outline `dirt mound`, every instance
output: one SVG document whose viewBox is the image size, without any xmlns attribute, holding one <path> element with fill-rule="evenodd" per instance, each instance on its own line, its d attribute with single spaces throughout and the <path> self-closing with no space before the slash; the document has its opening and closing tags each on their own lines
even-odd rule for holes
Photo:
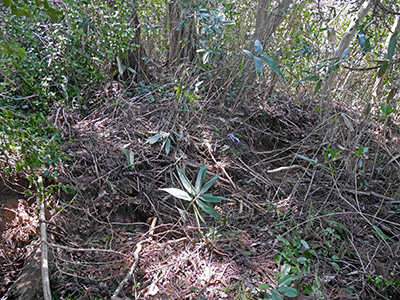
<svg viewBox="0 0 400 300">
<path fill-rule="evenodd" d="M 299 295 L 343 299 L 358 294 L 365 299 L 377 289 L 386 296 L 398 293 L 395 279 L 399 277 L 399 208 L 398 203 L 399 161 L 389 153 L 396 153 L 396 144 L 377 139 L 366 122 L 347 112 L 331 112 L 329 117 L 322 118 L 311 108 L 302 107 L 284 99 L 262 106 L 256 103 L 239 109 L 234 115 L 222 104 L 209 109 L 205 106 L 186 114 L 179 104 L 171 100 L 154 102 L 142 97 L 102 104 L 84 119 L 65 109 L 57 123 L 64 132 L 65 141 L 62 148 L 68 159 L 61 168 L 60 191 L 49 221 L 50 246 L 54 260 L 52 279 L 53 293 L 61 299 L 67 297 L 82 299 L 109 298 L 117 292 L 122 297 L 141 299 L 256 299 L 266 293 L 259 284 L 269 284 L 277 290 L 277 276 L 282 265 L 290 266 Z M 159 190 L 168 187 L 181 188 L 176 169 L 177 165 L 193 183 L 203 162 L 207 167 L 208 176 L 221 175 L 212 190 L 213 194 L 230 199 L 214 206 L 221 217 L 220 222 L 205 213 L 201 236 L 197 230 L 194 215 L 188 204 Z M 378 286 L 376 281 L 379 276 L 391 279 Z M 361 145 L 369 151 L 355 155 Z"/>
</svg>

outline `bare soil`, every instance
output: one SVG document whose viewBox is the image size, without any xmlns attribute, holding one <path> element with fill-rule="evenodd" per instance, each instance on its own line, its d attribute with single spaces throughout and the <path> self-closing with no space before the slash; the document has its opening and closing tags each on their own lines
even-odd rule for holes
<svg viewBox="0 0 400 300">
<path fill-rule="evenodd" d="M 256 101 L 242 104 L 234 111 L 225 104 L 198 100 L 194 107 L 185 113 L 181 104 L 172 99 L 154 101 L 144 96 L 102 102 L 91 108 L 90 113 L 82 114 L 61 107 L 54 121 L 64 135 L 63 151 L 68 159 L 60 165 L 58 184 L 64 187 L 56 190 L 48 210 L 48 234 L 52 261 L 51 284 L 54 299 L 109 299 L 123 280 L 128 278 L 118 296 L 125 299 L 256 299 L 264 297 L 263 291 L 256 288 L 263 283 L 276 287 L 276 277 L 283 262 L 273 258 L 287 248 L 278 238 L 279 234 L 291 243 L 297 239 L 305 241 L 314 252 L 309 271 L 299 274 L 298 299 L 399 299 L 399 289 L 388 281 L 381 287 L 369 281 L 366 275 L 394 280 L 400 278 L 400 210 L 399 199 L 400 185 L 399 133 L 394 127 L 388 138 L 383 138 L 382 128 L 345 109 L 332 107 L 323 116 L 316 113 L 315 102 L 304 105 L 297 104 L 287 95 L 281 94 L 266 103 Z M 1 273 L 0 295 L 5 295 L 2 299 L 18 298 L 13 284 L 18 278 L 25 262 L 31 262 L 39 243 L 36 204 L 0 185 Z M 193 213 L 184 202 L 175 198 L 158 189 L 168 187 L 181 188 L 176 169 L 178 165 L 193 182 L 203 162 L 207 167 L 207 179 L 220 173 L 219 179 L 210 191 L 215 195 L 230 199 L 214 206 L 222 217 L 219 221 L 204 213 L 203 238 L 197 230 Z M 147 143 L 149 136 L 161 131 L 171 133 L 173 140 L 168 155 L 161 143 Z M 328 147 L 341 154 L 329 165 L 324 157 Z M 362 145 L 369 151 L 359 160 L 353 151 Z M 122 147 L 134 153 L 134 165 L 130 166 Z M 304 295 L 307 285 L 318 287 L 316 292 Z"/>
</svg>

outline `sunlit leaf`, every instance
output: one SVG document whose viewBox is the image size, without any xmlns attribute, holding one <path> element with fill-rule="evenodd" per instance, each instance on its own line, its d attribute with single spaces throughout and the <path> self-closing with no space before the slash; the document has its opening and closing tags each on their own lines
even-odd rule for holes
<svg viewBox="0 0 400 300">
<path fill-rule="evenodd" d="M 255 52 L 259 55 L 263 52 L 263 47 L 260 41 L 257 39 L 254 43 L 254 48 Z"/>
<path fill-rule="evenodd" d="M 132 150 L 130 150 L 129 153 L 129 163 L 131 167 L 134 163 L 134 154 Z"/>
<path fill-rule="evenodd" d="M 358 41 L 360 45 L 363 50 L 365 49 L 365 45 L 366 37 L 363 33 L 359 33 L 358 36 Z"/>
<path fill-rule="evenodd" d="M 254 57 L 254 56 L 251 52 L 247 50 L 243 50 L 247 56 L 248 55 L 252 60 Z"/>
<path fill-rule="evenodd" d="M 286 81 L 286 80 L 280 69 L 276 63 L 270 58 L 267 56 L 263 54 L 261 55 L 264 60 L 277 74 L 281 76 L 284 81 Z"/>
<path fill-rule="evenodd" d="M 171 141 L 169 138 L 167 140 L 166 138 L 165 146 L 165 150 L 167 155 L 168 155 L 170 151 Z"/>
<path fill-rule="evenodd" d="M 196 180 L 195 188 L 196 194 L 199 194 L 203 185 L 205 179 L 206 173 L 206 166 L 204 163 L 201 167 Z"/>
<path fill-rule="evenodd" d="M 177 167 L 178 174 L 181 182 L 185 189 L 189 194 L 191 194 L 195 191 L 194 188 L 184 173 Z"/>
<path fill-rule="evenodd" d="M 290 270 L 291 270 L 291 266 L 289 264 L 285 264 L 282 266 L 281 273 L 282 275 L 286 275 L 289 274 Z M 281 237 L 280 240 L 282 239 Z"/>
<path fill-rule="evenodd" d="M 160 136 L 161 135 L 157 134 L 153 136 L 152 136 L 147 139 L 147 143 L 153 144 L 159 141 L 160 140 Z"/>
<path fill-rule="evenodd" d="M 161 188 L 160 190 L 167 192 L 173 196 L 180 199 L 188 201 L 191 201 L 192 199 L 192 198 L 189 194 L 182 190 L 175 188 Z"/>
</svg>

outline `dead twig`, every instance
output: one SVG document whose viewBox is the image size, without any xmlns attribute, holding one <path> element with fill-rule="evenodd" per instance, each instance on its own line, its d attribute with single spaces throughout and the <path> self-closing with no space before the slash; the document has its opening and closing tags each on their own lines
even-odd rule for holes
<svg viewBox="0 0 400 300">
<path fill-rule="evenodd" d="M 118 296 L 121 291 L 127 282 L 129 280 L 138 264 L 139 260 L 139 254 L 142 248 L 142 243 L 149 240 L 147 239 L 141 241 L 137 243 L 135 251 L 133 254 L 134 259 L 134 263 L 132 265 L 128 273 L 125 277 L 121 282 L 111 298 L 112 300 L 116 300 L 119 298 Z M 152 234 L 153 236 L 155 226 L 158 218 L 154 218 L 152 222 L 151 226 L 148 232 L 149 233 L 151 239 Z"/>
</svg>

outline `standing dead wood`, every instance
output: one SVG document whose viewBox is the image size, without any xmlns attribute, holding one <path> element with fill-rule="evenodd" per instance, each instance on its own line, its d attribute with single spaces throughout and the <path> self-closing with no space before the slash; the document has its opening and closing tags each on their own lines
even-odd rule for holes
<svg viewBox="0 0 400 300">
<path fill-rule="evenodd" d="M 50 300 L 52 299 L 51 294 L 49 276 L 48 256 L 47 237 L 46 228 L 45 209 L 44 204 L 42 201 L 40 208 L 40 227 L 41 237 L 42 259 L 42 278 L 43 292 L 43 296 L 45 300 Z"/>
</svg>

